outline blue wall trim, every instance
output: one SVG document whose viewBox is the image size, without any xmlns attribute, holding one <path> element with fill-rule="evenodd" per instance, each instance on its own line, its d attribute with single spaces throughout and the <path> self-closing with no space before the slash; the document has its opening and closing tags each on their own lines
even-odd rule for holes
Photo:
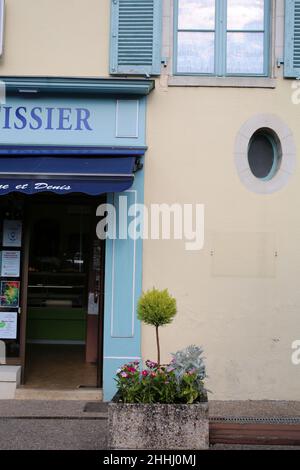
<svg viewBox="0 0 300 470">
<path fill-rule="evenodd" d="M 135 148 L 133 147 L 106 147 L 72 146 L 24 146 L 20 145 L 16 146 L 2 145 L 0 148 L 0 155 L 71 155 L 80 155 L 84 156 L 89 155 L 101 156 L 99 155 L 108 156 L 114 155 L 117 156 L 143 156 L 148 147 Z"/>
<path fill-rule="evenodd" d="M 103 95 L 114 95 L 115 97 L 119 95 L 144 96 L 149 94 L 155 87 L 155 80 L 145 79 L 101 78 L 103 79 L 83 78 L 79 79 L 75 78 L 67 78 L 61 77 L 57 78 L 49 77 L 21 77 L 8 76 L 4 77 L 0 77 L 0 79 L 5 85 L 8 94 L 33 94 L 65 94 L 78 95 L 82 94 Z"/>
<path fill-rule="evenodd" d="M 136 309 L 138 299 L 142 291 L 142 258 L 143 244 L 141 239 L 136 240 L 126 239 L 106 240 L 105 294 L 104 317 L 104 353 L 103 376 L 103 389 L 105 402 L 111 400 L 116 391 L 114 379 L 117 369 L 122 365 L 137 359 L 141 359 L 141 332 L 140 323 L 137 318 Z M 131 189 L 123 193 L 110 194 L 107 202 L 114 204 L 117 209 L 117 219 L 120 212 L 119 201 L 119 196 L 125 197 L 128 207 L 135 202 L 142 205 L 144 194 L 144 170 L 136 173 L 135 181 Z M 132 218 L 122 221 L 126 224 L 131 222 Z M 116 229 L 120 227 L 117 222 Z"/>
</svg>

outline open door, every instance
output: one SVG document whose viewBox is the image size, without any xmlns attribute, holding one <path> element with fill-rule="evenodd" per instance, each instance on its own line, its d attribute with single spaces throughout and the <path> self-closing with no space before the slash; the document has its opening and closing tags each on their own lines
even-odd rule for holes
<svg viewBox="0 0 300 470">
<path fill-rule="evenodd" d="M 27 217 L 25 222 L 24 249 L 22 281 L 22 326 L 21 331 L 22 341 L 21 354 L 24 374 L 23 381 L 28 387 L 50 389 L 74 389 L 82 387 L 93 388 L 101 386 L 102 372 L 102 327 L 104 251 L 100 241 L 95 239 L 95 199 L 87 197 L 73 198 L 51 195 L 28 198 L 27 205 Z"/>
</svg>

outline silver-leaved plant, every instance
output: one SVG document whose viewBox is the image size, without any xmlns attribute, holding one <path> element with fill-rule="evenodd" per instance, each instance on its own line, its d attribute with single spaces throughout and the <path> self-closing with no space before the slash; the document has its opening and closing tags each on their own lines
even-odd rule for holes
<svg viewBox="0 0 300 470">
<path fill-rule="evenodd" d="M 186 348 L 177 352 L 172 354 L 173 359 L 172 360 L 171 365 L 178 380 L 180 381 L 185 374 L 189 372 L 193 372 L 196 375 L 199 382 L 203 382 L 206 377 L 206 371 L 203 354 L 203 349 L 194 345 L 191 345 Z"/>
</svg>

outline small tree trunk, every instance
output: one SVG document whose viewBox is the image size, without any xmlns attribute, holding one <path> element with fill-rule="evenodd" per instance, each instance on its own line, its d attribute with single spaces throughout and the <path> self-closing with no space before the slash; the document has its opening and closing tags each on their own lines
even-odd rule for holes
<svg viewBox="0 0 300 470">
<path fill-rule="evenodd" d="M 159 366 L 160 364 L 160 348 L 159 335 L 158 328 L 160 327 L 156 326 L 155 329 L 156 327 L 156 335 L 157 351 L 157 362 Z"/>
</svg>

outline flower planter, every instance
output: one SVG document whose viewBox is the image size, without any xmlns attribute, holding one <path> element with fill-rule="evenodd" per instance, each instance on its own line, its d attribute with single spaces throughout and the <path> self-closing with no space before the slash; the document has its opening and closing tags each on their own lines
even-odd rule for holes
<svg viewBox="0 0 300 470">
<path fill-rule="evenodd" d="M 110 449 L 149 450 L 153 449 L 158 450 L 195 450 L 208 449 L 209 445 L 209 431 L 208 402 L 189 405 L 173 404 L 127 404 L 110 402 L 108 409 L 109 443 L 108 444 Z"/>
</svg>

